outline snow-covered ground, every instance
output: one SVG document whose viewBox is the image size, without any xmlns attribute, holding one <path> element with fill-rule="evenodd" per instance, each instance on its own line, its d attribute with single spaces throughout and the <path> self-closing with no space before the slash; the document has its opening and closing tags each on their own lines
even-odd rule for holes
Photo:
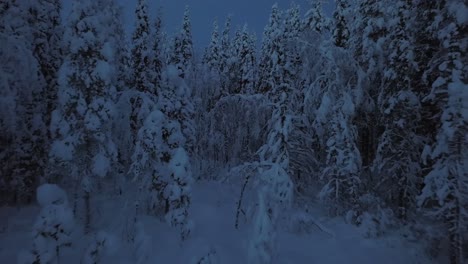
<svg viewBox="0 0 468 264">
<path fill-rule="evenodd" d="M 240 230 L 234 228 L 236 205 L 240 189 L 228 184 L 215 182 L 197 182 L 193 188 L 193 197 L 191 209 L 191 217 L 195 225 L 190 237 L 187 241 L 181 242 L 177 231 L 153 216 L 140 217 L 142 223 L 137 252 L 141 263 L 195 263 L 211 252 L 211 263 L 247 263 L 249 226 L 242 222 Z M 383 264 L 432 263 L 424 254 L 421 245 L 407 242 L 395 233 L 378 239 L 365 239 L 361 230 L 338 219 L 331 219 L 323 216 L 319 208 L 313 208 L 309 213 L 328 233 L 315 226 L 300 229 L 297 223 L 282 225 L 278 237 L 277 263 L 316 263 L 320 264 L 335 263 Z M 122 222 L 126 219 L 125 198 L 116 194 L 115 196 L 98 197 L 93 201 L 97 208 L 94 227 L 106 238 L 107 255 L 98 263 L 136 263 L 135 245 L 123 241 Z M 30 248 L 32 244 L 31 231 L 39 209 L 36 205 L 22 208 L 0 208 L 0 263 L 16 263 L 19 252 Z M 92 240 L 92 236 L 78 238 L 82 233 L 80 229 L 73 234 L 74 245 L 63 252 L 59 263 L 80 263 L 84 252 Z M 304 214 L 292 212 L 292 215 L 300 215 L 304 219 Z M 76 226 L 81 226 L 79 219 Z"/>
</svg>

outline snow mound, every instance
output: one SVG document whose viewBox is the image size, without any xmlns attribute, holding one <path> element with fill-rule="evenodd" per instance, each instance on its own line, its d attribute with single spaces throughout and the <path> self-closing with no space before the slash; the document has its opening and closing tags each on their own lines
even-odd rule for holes
<svg viewBox="0 0 468 264">
<path fill-rule="evenodd" d="M 68 203 L 66 194 L 63 189 L 54 184 L 43 184 L 37 188 L 37 192 L 36 196 L 38 204 L 42 207 L 45 207 L 49 205 L 64 205 Z"/>
</svg>

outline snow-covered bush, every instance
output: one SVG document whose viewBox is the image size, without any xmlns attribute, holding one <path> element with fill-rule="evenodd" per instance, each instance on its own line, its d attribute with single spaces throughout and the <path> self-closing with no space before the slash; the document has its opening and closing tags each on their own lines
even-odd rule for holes
<svg viewBox="0 0 468 264">
<path fill-rule="evenodd" d="M 221 263 L 219 258 L 218 253 L 214 247 L 210 247 L 207 253 L 200 258 L 194 258 L 194 261 L 193 259 L 192 264 L 216 264 Z"/>
<path fill-rule="evenodd" d="M 278 227 L 278 223 L 279 217 L 290 204 L 292 200 L 293 190 L 293 185 L 286 171 L 278 164 L 271 164 L 270 167 L 264 170 L 260 169 L 260 181 L 258 195 L 258 207 L 256 209 L 250 242 L 249 253 L 249 263 L 271 263 L 273 258 L 277 252 L 276 247 L 276 235 Z"/>
<path fill-rule="evenodd" d="M 150 259 L 153 248 L 152 249 L 153 246 L 151 236 L 148 235 L 145 231 L 143 223 L 137 221 L 136 226 L 136 232 L 134 244 L 134 252 L 137 264 L 143 264 L 147 263 Z"/>
<path fill-rule="evenodd" d="M 389 229 L 397 225 L 395 215 L 392 209 L 388 208 L 383 200 L 377 196 L 369 193 L 361 196 L 358 201 L 359 207 L 359 211 L 355 210 L 349 210 L 345 216 L 345 220 L 349 223 L 357 225 L 362 232 L 364 236 L 369 237 L 377 237 L 383 235 Z"/>
<path fill-rule="evenodd" d="M 56 185 L 50 184 L 43 184 L 37 190 L 37 201 L 41 208 L 40 213 L 34 225 L 33 236 L 33 249 L 32 253 L 37 263 L 54 263 L 59 261 L 60 251 L 63 247 L 71 245 L 71 235 L 74 225 L 73 213 L 68 203 L 68 200 L 65 192 Z"/>
<path fill-rule="evenodd" d="M 81 261 L 82 264 L 94 264 L 103 263 L 106 256 L 111 256 L 116 250 L 116 243 L 115 238 L 111 235 L 103 231 L 100 231 L 94 235 L 91 241 L 85 251 Z"/>
</svg>

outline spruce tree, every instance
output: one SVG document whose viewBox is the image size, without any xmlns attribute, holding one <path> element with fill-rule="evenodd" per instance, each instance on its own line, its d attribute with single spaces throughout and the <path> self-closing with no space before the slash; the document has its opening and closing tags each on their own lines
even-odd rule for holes
<svg viewBox="0 0 468 264">
<path fill-rule="evenodd" d="M 153 56 L 152 60 L 153 66 L 153 76 L 152 78 L 155 89 L 157 95 L 159 95 L 161 91 L 162 81 L 163 62 L 164 56 L 163 49 L 163 40 L 162 17 L 162 13 L 163 12 L 159 11 L 154 22 L 154 29 L 152 34 L 153 36 L 153 52 L 152 50 Z"/>
<path fill-rule="evenodd" d="M 424 180 L 424 188 L 419 198 L 420 205 L 427 208 L 427 213 L 443 222 L 447 230 L 450 243 L 450 263 L 455 264 L 463 263 L 467 260 L 463 253 L 466 246 L 466 237 L 468 217 L 468 189 L 467 156 L 468 143 L 467 138 L 468 130 L 467 105 L 468 77 L 466 69 L 468 61 L 466 57 L 467 47 L 462 44 L 468 41 L 466 34 L 467 30 L 466 18 L 460 15 L 456 10 L 466 9 L 466 4 L 462 1 L 446 1 L 439 3 L 437 17 L 442 19 L 436 26 L 433 33 L 439 40 L 443 51 L 432 61 L 439 77 L 432 84 L 432 90 L 426 100 L 434 100 L 441 111 L 436 117 L 440 119 L 436 140 L 430 149 L 424 153 L 426 157 L 432 160 L 432 167 Z M 431 201 L 435 201 L 434 207 L 426 205 Z"/>
<path fill-rule="evenodd" d="M 349 9 L 349 4 L 348 6 L 347 0 L 338 0 L 335 10 L 333 14 L 334 22 L 334 26 L 333 37 L 335 45 L 338 47 L 346 48 L 348 44 L 348 41 L 350 34 L 347 23 L 347 13 Z"/>
<path fill-rule="evenodd" d="M 281 78 L 281 75 L 275 75 L 275 70 L 274 66 L 280 64 L 281 57 L 280 56 L 279 51 L 281 43 L 282 16 L 280 11 L 277 5 L 273 5 L 268 23 L 264 30 L 261 51 L 261 55 L 259 63 L 259 81 L 258 86 L 259 92 L 264 93 L 268 93 L 271 91 L 274 84 L 274 78 Z"/>
<path fill-rule="evenodd" d="M 152 62 L 150 38 L 150 31 L 149 20 L 147 12 L 148 6 L 146 0 L 139 0 L 135 11 L 136 17 L 136 27 L 132 38 L 133 46 L 132 50 L 133 70 L 133 79 L 134 77 L 133 85 L 136 90 L 140 92 L 146 92 L 155 94 L 155 90 L 148 69 L 150 69 Z"/>
<path fill-rule="evenodd" d="M 229 60 L 231 55 L 231 23 L 232 17 L 228 16 L 225 22 L 224 28 L 221 35 L 221 48 L 220 61 L 221 85 L 221 95 L 228 95 L 228 88 L 230 84 L 229 81 L 230 72 L 229 71 L 230 64 Z"/>
<path fill-rule="evenodd" d="M 104 1 L 96 2 L 86 1 L 74 2 L 65 32 L 67 55 L 60 70 L 59 87 L 58 97 L 59 101 L 58 109 L 54 112 L 51 126 L 56 137 L 52 147 L 50 156 L 53 162 L 62 167 L 61 173 L 66 173 L 70 175 L 76 189 L 83 191 L 85 222 L 85 231 L 89 233 L 91 226 L 91 195 L 99 186 L 100 179 L 107 176 L 116 157 L 116 151 L 111 136 L 111 122 L 113 115 L 113 104 L 111 95 L 115 92 L 114 41 L 108 30 L 110 20 L 103 8 L 109 4 Z"/>
<path fill-rule="evenodd" d="M 205 52 L 203 59 L 203 63 L 207 65 L 209 69 L 213 71 L 218 72 L 220 71 L 221 55 L 221 50 L 220 39 L 218 30 L 218 23 L 216 19 L 213 23 L 213 31 L 211 36 L 211 40 L 209 45 Z"/>
<path fill-rule="evenodd" d="M 177 69 L 180 78 L 185 79 L 188 77 L 188 71 L 192 70 L 193 62 L 193 46 L 191 29 L 190 12 L 189 8 L 187 5 L 185 8 L 182 26 L 181 31 L 175 36 L 174 43 L 173 51 L 171 57 L 171 64 L 175 65 Z"/>
<path fill-rule="evenodd" d="M 324 33 L 328 30 L 330 29 L 330 22 L 328 17 L 324 14 L 323 13 L 322 3 L 320 0 L 316 0 L 312 5 L 311 9 L 310 9 L 306 12 L 305 17 L 303 24 L 303 30 L 309 29 L 315 31 L 320 34 Z"/>
<path fill-rule="evenodd" d="M 240 61 L 240 79 L 239 88 L 241 93 L 246 94 L 252 94 L 255 92 L 256 70 L 255 44 L 255 39 L 253 35 L 249 33 L 247 26 L 245 24 L 241 34 L 240 42 L 238 53 L 238 57 Z"/>
<path fill-rule="evenodd" d="M 29 13 L 29 22 L 33 31 L 33 52 L 40 65 L 40 70 L 47 84 L 45 100 L 46 102 L 46 112 L 44 119 L 47 127 L 50 127 L 51 113 L 56 108 L 57 100 L 57 73 L 62 61 L 62 57 L 61 39 L 63 31 L 61 23 L 61 18 L 60 14 L 62 6 L 60 1 L 56 0 L 39 0 L 31 4 L 28 11 Z"/>
<path fill-rule="evenodd" d="M 421 168 L 419 160 L 424 138 L 417 134 L 417 128 L 421 120 L 421 111 L 420 100 L 412 86 L 412 79 L 417 77 L 417 64 L 412 58 L 414 42 L 412 30 L 411 7 L 404 1 L 397 1 L 392 15 L 395 25 L 390 31 L 389 56 L 387 66 L 385 66 L 385 87 L 381 92 L 380 97 L 382 97 L 383 105 L 379 107 L 384 125 L 384 132 L 380 138 L 373 170 L 379 174 L 379 181 L 376 186 L 379 192 L 385 193 L 383 199 L 394 208 L 399 218 L 407 221 L 408 213 L 415 210 L 415 199 L 419 191 L 419 179 Z M 389 188 L 390 181 L 395 183 Z"/>
<path fill-rule="evenodd" d="M 45 81 L 41 73 L 39 64 L 33 54 L 34 40 L 34 30 L 31 26 L 29 12 L 29 7 L 28 3 L 11 2 L 7 1 L 3 6 L 0 31 L 0 36 L 2 40 L 1 53 L 3 63 L 0 72 L 1 76 L 2 112 L 0 117 L 1 143 L 0 160 L 5 164 L 0 171 L 1 175 L 0 187 L 5 195 L 2 202 L 11 203 L 28 203 L 32 202 L 36 188 L 44 174 L 44 160 L 47 134 L 44 119 L 45 108 L 46 104 L 43 95 L 46 85 Z M 22 69 L 24 74 L 17 75 L 18 69 Z"/>
</svg>

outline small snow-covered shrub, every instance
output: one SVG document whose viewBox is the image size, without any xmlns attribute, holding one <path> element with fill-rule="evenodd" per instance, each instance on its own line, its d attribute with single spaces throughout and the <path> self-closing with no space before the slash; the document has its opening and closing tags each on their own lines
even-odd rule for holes
<svg viewBox="0 0 468 264">
<path fill-rule="evenodd" d="M 277 252 L 276 247 L 276 237 L 278 226 L 278 220 L 281 214 L 289 207 L 292 200 L 293 190 L 293 185 L 286 171 L 279 164 L 272 164 L 268 169 L 262 170 L 259 176 L 261 180 L 260 185 L 260 189 L 258 193 L 258 206 L 254 220 L 252 235 L 250 239 L 249 258 L 249 263 L 271 263 L 273 258 Z"/>
<path fill-rule="evenodd" d="M 136 260 L 136 263 L 139 264 L 147 263 L 150 258 L 152 250 L 152 241 L 151 237 L 147 234 L 146 233 L 143 225 L 141 222 L 137 222 L 136 225 L 136 232 L 134 244 L 134 252 Z"/>
<path fill-rule="evenodd" d="M 114 237 L 103 231 L 99 231 L 93 238 L 93 239 L 87 248 L 84 254 L 82 259 L 81 264 L 94 264 L 103 263 L 103 258 L 112 255 L 116 249 L 116 245 Z"/>
<path fill-rule="evenodd" d="M 37 201 L 42 208 L 34 226 L 33 237 L 33 249 L 32 253 L 35 259 L 35 263 L 52 263 L 58 261 L 61 248 L 71 245 L 71 235 L 74 225 L 73 213 L 68 203 L 67 197 L 64 191 L 56 185 L 52 184 L 45 184 L 38 187 L 37 192 Z"/>
<path fill-rule="evenodd" d="M 216 250 L 214 247 L 210 247 L 210 248 L 206 254 L 200 258 L 195 258 L 194 262 L 193 260 L 192 263 L 195 264 L 215 264 L 220 263 L 220 262 L 217 251 Z"/>
<path fill-rule="evenodd" d="M 385 231 L 395 225 L 395 218 L 394 214 L 392 210 L 385 207 L 380 199 L 371 194 L 368 194 L 361 196 L 359 202 L 362 213 L 360 213 L 353 211 L 349 211 L 346 217 L 348 222 L 351 222 L 358 225 L 363 231 L 365 236 L 370 237 L 377 237 L 385 233 Z"/>
</svg>

